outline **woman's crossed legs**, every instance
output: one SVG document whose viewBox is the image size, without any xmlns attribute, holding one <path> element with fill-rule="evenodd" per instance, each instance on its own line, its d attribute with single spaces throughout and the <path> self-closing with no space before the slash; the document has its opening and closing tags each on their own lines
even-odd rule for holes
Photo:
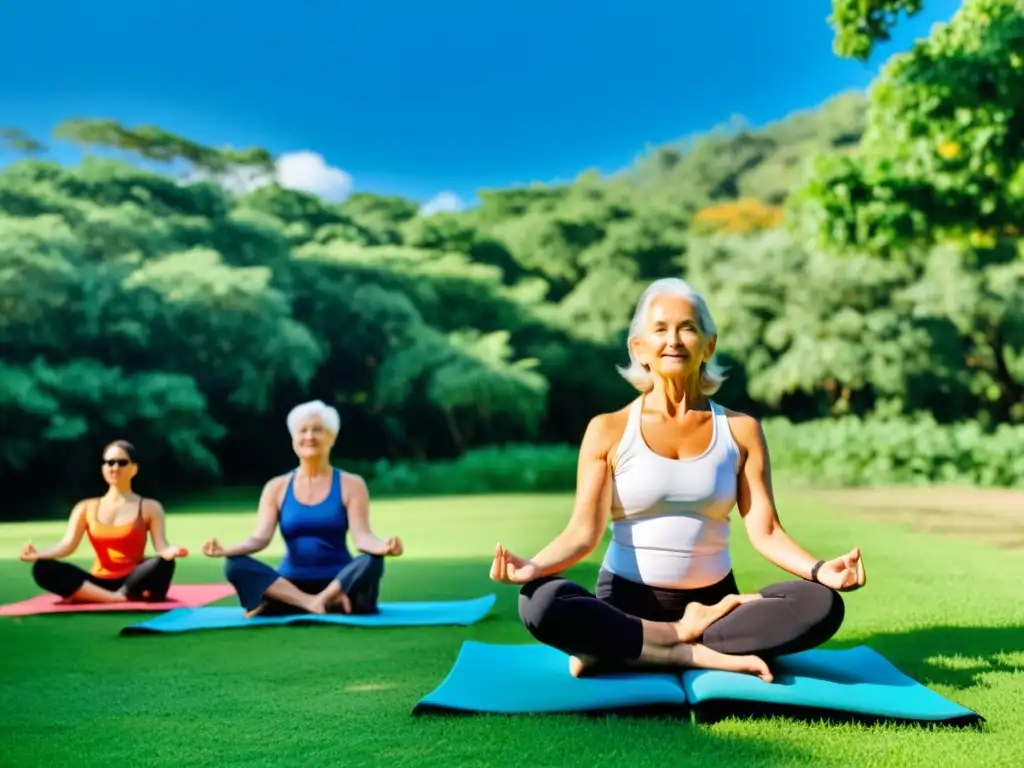
<svg viewBox="0 0 1024 768">
<path fill-rule="evenodd" d="M 175 572 L 175 560 L 166 560 L 160 557 L 151 557 L 143 561 L 126 577 L 114 579 L 98 577 L 71 563 L 57 560 L 38 560 L 33 564 L 32 575 L 38 586 L 71 602 L 105 602 L 148 601 L 157 602 L 165 600 Z"/>
<path fill-rule="evenodd" d="M 379 585 L 384 569 L 383 556 L 364 554 L 355 558 L 334 577 L 327 579 L 286 579 L 268 565 L 249 556 L 235 556 L 227 558 L 225 569 L 226 578 L 233 586 L 248 617 L 259 615 L 267 616 L 300 613 L 318 613 L 339 612 L 363 614 L 377 613 Z"/>
<path fill-rule="evenodd" d="M 837 592 L 814 582 L 794 580 L 768 586 L 756 594 L 740 595 L 732 573 L 715 585 L 693 590 L 664 590 L 632 582 L 601 570 L 595 594 L 561 576 L 544 577 L 523 586 L 519 600 L 519 614 L 525 626 L 536 639 L 574 656 L 569 669 L 576 675 L 615 664 L 697 667 L 746 672 L 770 681 L 772 677 L 765 659 L 813 648 L 830 639 L 841 625 L 845 612 L 843 600 Z"/>
</svg>

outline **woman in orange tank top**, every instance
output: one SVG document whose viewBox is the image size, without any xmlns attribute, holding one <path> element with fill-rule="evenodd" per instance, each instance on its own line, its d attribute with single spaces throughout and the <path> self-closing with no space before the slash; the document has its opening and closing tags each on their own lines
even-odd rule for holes
<svg viewBox="0 0 1024 768">
<path fill-rule="evenodd" d="M 135 447 L 126 441 L 119 440 L 107 445 L 103 452 L 102 471 L 109 488 L 104 497 L 81 500 L 73 509 L 64 538 L 54 548 L 37 552 L 30 541 L 23 549 L 20 560 L 33 563 L 33 578 L 41 588 L 74 602 L 92 602 L 159 601 L 165 599 L 174 573 L 176 558 L 188 556 L 187 549 L 168 544 L 165 534 L 165 515 L 161 503 L 151 499 L 144 499 L 132 490 L 131 483 L 138 470 Z M 95 559 L 89 572 L 61 560 L 75 552 L 84 536 L 88 536 L 95 553 Z M 151 539 L 158 557 L 145 558 L 147 538 Z"/>
</svg>

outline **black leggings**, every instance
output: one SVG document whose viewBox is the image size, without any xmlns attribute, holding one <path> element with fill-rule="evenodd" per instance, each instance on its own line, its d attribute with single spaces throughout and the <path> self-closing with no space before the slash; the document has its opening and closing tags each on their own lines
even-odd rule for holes
<svg viewBox="0 0 1024 768">
<path fill-rule="evenodd" d="M 377 602 L 379 593 L 379 585 L 384 569 L 383 556 L 364 554 L 355 558 L 332 578 L 320 579 L 301 579 L 287 578 L 286 580 L 307 594 L 317 594 L 322 591 L 333 581 L 337 580 L 350 600 L 353 614 L 378 614 Z M 276 580 L 285 578 L 270 566 L 249 556 L 229 556 L 225 565 L 225 576 L 235 589 L 241 604 L 249 612 L 264 604 L 260 616 L 282 615 L 302 613 L 303 609 L 264 596 L 266 591 Z"/>
<path fill-rule="evenodd" d="M 70 563 L 54 560 L 38 560 L 33 564 L 32 574 L 36 583 L 40 588 L 68 599 L 87 581 L 110 591 L 117 591 L 123 587 L 127 597 L 134 601 L 162 601 L 166 598 L 175 570 L 175 561 L 153 556 L 143 561 L 127 577 L 114 579 L 98 577 Z"/>
<path fill-rule="evenodd" d="M 639 659 L 643 645 L 642 621 L 679 622 L 689 602 L 710 605 L 739 592 L 732 572 L 716 584 L 693 590 L 671 590 L 654 588 L 618 577 L 602 569 L 599 575 L 596 596 L 579 585 L 558 576 L 540 578 L 523 586 L 519 600 L 519 617 L 535 639 L 572 655 L 589 655 L 610 661 Z M 774 584 L 759 591 L 763 599 L 742 604 L 707 628 L 699 642 L 718 652 L 736 655 L 754 654 L 766 658 L 807 650 L 828 641 L 838 630 L 846 613 L 840 594 L 815 582 L 797 580 Z"/>
</svg>

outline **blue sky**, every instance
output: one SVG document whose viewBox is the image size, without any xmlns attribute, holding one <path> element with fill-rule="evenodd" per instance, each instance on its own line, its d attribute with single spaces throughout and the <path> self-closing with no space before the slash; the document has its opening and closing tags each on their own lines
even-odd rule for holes
<svg viewBox="0 0 1024 768">
<path fill-rule="evenodd" d="M 867 86 L 888 54 L 906 47 L 960 7 L 954 0 L 930 0 L 921 16 L 902 22 L 893 41 L 866 64 L 838 59 L 832 52 L 828 0 L 725 0 L 719 5 L 663 0 L 436 0 L 432 2 L 329 0 L 168 0 L 158 3 L 121 0 L 33 0 L 3 3 L 0 9 L 0 125 L 20 127 L 44 138 L 60 120 L 73 116 L 112 117 L 128 124 L 155 123 L 207 144 L 262 145 L 276 154 L 296 152 L 283 172 L 298 180 L 313 173 L 325 194 L 342 194 L 345 188 L 408 196 L 423 202 L 444 191 L 470 201 L 477 189 L 570 179 L 589 167 L 612 172 L 630 163 L 644 148 L 706 130 L 738 113 L 757 125 L 815 105 L 838 91 Z M 71 149 L 61 149 L 58 159 L 74 160 Z M 339 172 L 325 172 L 316 155 Z"/>
</svg>

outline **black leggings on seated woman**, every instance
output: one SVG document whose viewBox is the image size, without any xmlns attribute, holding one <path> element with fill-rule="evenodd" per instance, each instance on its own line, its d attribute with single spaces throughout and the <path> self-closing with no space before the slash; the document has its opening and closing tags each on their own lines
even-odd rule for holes
<svg viewBox="0 0 1024 768">
<path fill-rule="evenodd" d="M 157 557 L 144 559 L 127 577 L 114 579 L 96 576 L 70 563 L 54 560 L 38 560 L 34 563 L 32 572 L 35 582 L 43 589 L 67 599 L 79 590 L 86 581 L 111 591 L 123 590 L 128 598 L 134 601 L 146 600 L 161 601 L 166 598 L 175 570 L 175 561 Z"/>
<path fill-rule="evenodd" d="M 337 580 L 348 597 L 354 614 L 374 614 L 379 612 L 377 605 L 379 585 L 384 569 L 383 556 L 363 554 L 356 557 L 331 578 L 313 579 L 299 579 L 283 576 L 270 566 L 247 555 L 229 556 L 225 565 L 225 576 L 235 589 L 241 604 L 246 611 L 252 611 L 261 605 L 266 604 L 261 617 L 302 613 L 302 609 L 273 599 L 264 598 L 265 593 L 276 580 L 284 578 L 303 592 L 311 595 L 320 593 L 333 581 Z"/>
<path fill-rule="evenodd" d="M 732 573 L 711 586 L 689 590 L 661 589 L 629 581 L 601 569 L 595 594 L 560 576 L 542 577 L 523 586 L 519 599 L 519 617 L 536 640 L 572 655 L 588 655 L 611 661 L 638 659 L 643 647 L 642 619 L 661 622 L 679 622 L 689 602 L 711 606 L 729 595 L 740 594 Z M 744 603 L 709 626 L 699 642 L 711 649 L 728 655 L 755 655 L 767 658 L 808 650 L 828 641 L 838 630 L 846 613 L 840 594 L 815 582 L 796 580 L 771 585 L 759 591 L 763 599 Z"/>
</svg>

